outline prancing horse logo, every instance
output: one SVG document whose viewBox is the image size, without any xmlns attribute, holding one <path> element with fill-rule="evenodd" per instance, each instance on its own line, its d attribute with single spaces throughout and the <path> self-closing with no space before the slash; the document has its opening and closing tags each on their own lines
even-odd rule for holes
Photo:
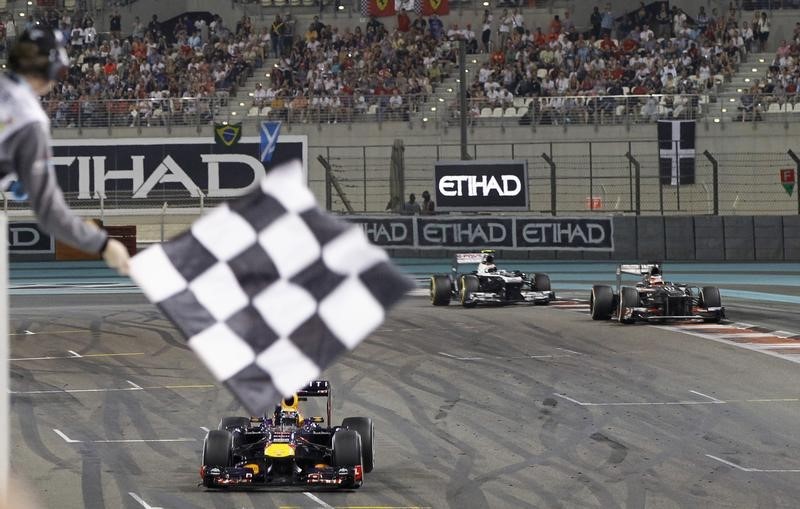
<svg viewBox="0 0 800 509">
<path fill-rule="evenodd" d="M 384 11 L 386 8 L 389 2 L 389 0 L 376 0 L 376 4 L 378 8 L 379 11 Z"/>
<path fill-rule="evenodd" d="M 429 0 L 431 6 L 433 11 L 437 11 L 439 8 L 441 4 L 442 0 Z"/>
</svg>

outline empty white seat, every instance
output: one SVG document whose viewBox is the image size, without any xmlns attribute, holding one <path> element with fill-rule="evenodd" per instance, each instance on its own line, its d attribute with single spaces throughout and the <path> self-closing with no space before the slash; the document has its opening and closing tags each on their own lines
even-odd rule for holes
<svg viewBox="0 0 800 509">
<path fill-rule="evenodd" d="M 782 106 L 777 103 L 772 103 L 768 105 L 767 113 L 780 113 L 781 111 L 781 107 Z"/>
<path fill-rule="evenodd" d="M 482 108 L 480 114 L 481 117 L 488 117 L 492 116 L 492 109 L 487 107 L 486 108 Z"/>
<path fill-rule="evenodd" d="M 624 86 L 622 87 L 623 93 L 624 95 L 628 95 L 630 92 L 630 87 Z"/>
<path fill-rule="evenodd" d="M 258 116 L 259 112 L 259 108 L 256 106 L 254 106 L 250 108 L 247 114 L 248 117 Z"/>
<path fill-rule="evenodd" d="M 266 106 L 262 108 L 260 114 L 262 116 L 268 116 L 269 114 L 272 110 L 272 108 L 268 106 Z"/>
<path fill-rule="evenodd" d="M 377 105 L 375 104 L 371 104 L 368 109 L 367 112 L 368 115 L 375 115 L 377 111 Z"/>
<path fill-rule="evenodd" d="M 512 107 L 509 107 L 505 109 L 504 114 L 505 117 L 515 117 L 516 115 L 516 108 Z"/>
<path fill-rule="evenodd" d="M 491 116 L 494 117 L 502 117 L 503 115 L 503 108 L 497 107 L 493 109 L 492 112 Z"/>
<path fill-rule="evenodd" d="M 513 100 L 513 106 L 517 108 L 522 107 L 524 106 L 525 102 L 525 98 L 521 97 L 515 97 Z"/>
<path fill-rule="evenodd" d="M 527 107 L 521 107 L 517 109 L 517 113 L 516 115 L 517 117 L 521 117 L 525 115 L 527 113 L 528 109 Z"/>
</svg>

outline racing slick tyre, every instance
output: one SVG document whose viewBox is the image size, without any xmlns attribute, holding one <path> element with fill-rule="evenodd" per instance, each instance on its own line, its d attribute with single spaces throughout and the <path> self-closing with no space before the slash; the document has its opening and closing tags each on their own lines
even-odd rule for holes
<svg viewBox="0 0 800 509">
<path fill-rule="evenodd" d="M 463 306 L 469 308 L 474 307 L 478 304 L 473 298 L 473 294 L 479 290 L 479 281 L 476 275 L 464 275 L 461 277 L 460 294 L 460 301 Z"/>
<path fill-rule="evenodd" d="M 719 289 L 716 287 L 703 287 L 701 290 L 701 300 L 702 306 L 706 308 L 713 307 L 721 307 L 721 299 Z M 718 322 L 721 320 L 721 316 L 716 316 L 718 317 L 704 319 L 707 322 Z"/>
<path fill-rule="evenodd" d="M 225 430 L 210 430 L 206 436 L 204 443 L 202 459 L 202 465 L 204 469 L 211 467 L 212 468 L 228 467 L 232 465 L 232 444 L 233 438 L 230 432 Z M 203 480 L 203 485 L 210 488 L 216 487 L 213 482 L 212 477 L 206 476 Z"/>
<path fill-rule="evenodd" d="M 332 458 L 333 466 L 337 468 L 352 468 L 360 464 L 363 469 L 361 438 L 357 431 L 348 429 L 341 429 L 334 434 L 332 440 Z M 351 488 L 358 488 L 361 484 L 355 484 Z"/>
<path fill-rule="evenodd" d="M 234 416 L 230 416 L 222 418 L 218 427 L 219 430 L 224 430 L 231 431 L 235 428 L 246 428 L 249 424 L 250 420 L 248 417 Z"/>
<path fill-rule="evenodd" d="M 374 425 L 372 419 L 364 417 L 350 417 L 344 419 L 341 427 L 357 431 L 360 436 L 361 440 L 362 457 L 364 472 L 370 473 L 374 467 Z"/>
<path fill-rule="evenodd" d="M 639 306 L 639 294 L 635 288 L 627 287 L 623 287 L 620 294 L 619 315 L 619 322 L 623 324 L 629 324 L 634 323 L 635 319 L 623 318 L 627 309 L 633 308 Z"/>
<path fill-rule="evenodd" d="M 452 286 L 450 278 L 448 276 L 440 275 L 432 275 L 430 282 L 430 295 L 431 301 L 434 306 L 444 306 L 449 305 L 452 293 Z"/>
<path fill-rule="evenodd" d="M 614 296 L 611 287 L 600 285 L 594 285 L 590 295 L 590 313 L 593 320 L 607 320 L 612 316 L 613 312 Z"/>
<path fill-rule="evenodd" d="M 534 289 L 537 291 L 551 291 L 551 284 L 549 276 L 546 274 L 538 274 L 538 273 L 534 275 Z"/>
</svg>

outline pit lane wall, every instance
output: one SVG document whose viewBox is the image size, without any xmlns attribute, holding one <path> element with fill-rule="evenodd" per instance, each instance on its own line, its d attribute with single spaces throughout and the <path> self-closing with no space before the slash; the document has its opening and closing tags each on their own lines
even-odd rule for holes
<svg viewBox="0 0 800 509">
<path fill-rule="evenodd" d="M 800 216 L 598 216 L 573 218 L 525 216 L 487 215 L 462 216 L 439 215 L 422 217 L 374 216 L 349 216 L 348 220 L 360 224 L 371 241 L 385 248 L 392 254 L 402 256 L 439 257 L 459 251 L 473 251 L 486 248 L 496 249 L 503 257 L 522 259 L 702 261 L 800 261 Z"/>
</svg>

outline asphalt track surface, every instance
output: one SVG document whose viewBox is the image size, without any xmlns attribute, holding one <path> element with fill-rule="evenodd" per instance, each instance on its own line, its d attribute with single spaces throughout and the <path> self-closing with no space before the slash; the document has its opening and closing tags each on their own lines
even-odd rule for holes
<svg viewBox="0 0 800 509">
<path fill-rule="evenodd" d="M 334 384 L 334 422 L 351 415 L 371 416 L 376 422 L 376 467 L 360 490 L 344 492 L 293 490 L 215 493 L 196 486 L 204 428 L 214 428 L 221 416 L 241 413 L 227 390 L 217 386 L 174 329 L 143 297 L 134 293 L 13 295 L 11 313 L 12 467 L 47 508 L 261 508 L 428 507 L 432 508 L 601 507 L 796 507 L 800 494 L 800 347 L 798 307 L 789 297 L 800 295 L 796 285 L 777 287 L 766 282 L 737 290 L 786 295 L 789 302 L 745 299 L 725 299 L 732 325 L 719 329 L 719 339 L 684 330 L 592 322 L 581 302 L 569 300 L 558 306 L 464 309 L 460 307 L 434 308 L 423 297 L 408 297 L 377 332 L 323 375 Z M 767 355 L 757 336 L 776 337 L 762 331 L 782 331 L 781 356 Z M 564 290 L 560 297 L 585 297 L 583 290 Z"/>
</svg>

